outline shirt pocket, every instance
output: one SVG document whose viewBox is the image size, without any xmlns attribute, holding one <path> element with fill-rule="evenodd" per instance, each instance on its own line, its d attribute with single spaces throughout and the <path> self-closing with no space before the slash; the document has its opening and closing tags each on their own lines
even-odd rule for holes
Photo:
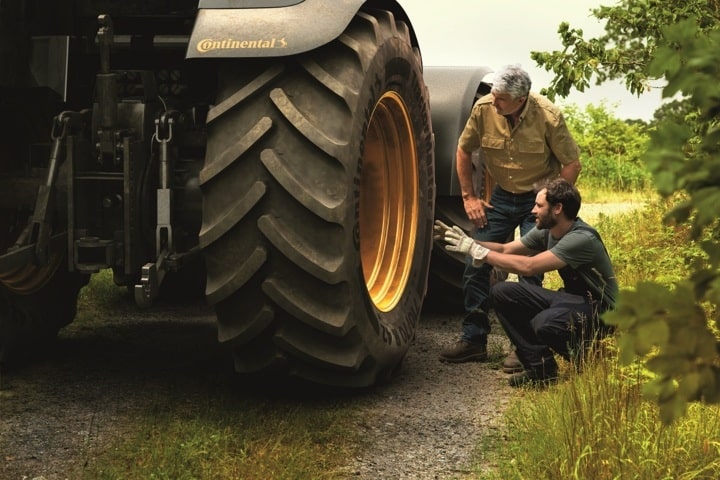
<svg viewBox="0 0 720 480">
<path fill-rule="evenodd" d="M 519 141 L 518 144 L 518 150 L 520 153 L 531 154 L 543 154 L 545 151 L 545 143 L 541 141 Z"/>
<path fill-rule="evenodd" d="M 505 149 L 505 145 L 506 141 L 505 138 L 500 137 L 482 136 L 482 148 L 496 151 Z"/>
</svg>

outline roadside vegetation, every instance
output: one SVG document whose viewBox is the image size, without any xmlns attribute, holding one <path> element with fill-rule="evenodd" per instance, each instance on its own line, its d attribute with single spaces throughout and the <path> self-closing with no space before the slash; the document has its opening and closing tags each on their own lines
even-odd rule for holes
<svg viewBox="0 0 720 480">
<path fill-rule="evenodd" d="M 585 363 L 581 374 L 563 363 L 563 382 L 546 390 L 527 390 L 513 399 L 505 416 L 505 430 L 496 438 L 489 438 L 479 448 L 477 477 L 489 480 L 529 479 L 711 479 L 720 478 L 720 406 L 697 403 L 690 406 L 683 417 L 669 425 L 662 422 L 657 404 L 645 394 L 643 387 L 653 375 L 638 360 L 627 366 L 618 361 L 617 338 L 611 338 Z M 654 280 L 670 286 L 687 275 L 689 263 L 703 254 L 690 239 L 689 228 L 664 226 L 662 220 L 668 202 L 651 199 L 646 207 L 631 213 L 600 217 L 595 225 L 601 233 L 612 256 L 621 287 L 627 287 L 643 280 Z M 490 473 L 487 464 L 496 466 Z"/>
<path fill-rule="evenodd" d="M 590 171 L 602 173 L 601 178 L 584 170 L 581 192 L 613 182 L 620 191 L 633 184 L 651 186 L 647 204 L 641 211 L 596 221 L 611 254 L 622 291 L 617 308 L 603 318 L 618 329 L 578 373 L 566 367 L 564 383 L 545 391 L 527 391 L 507 410 L 504 436 L 486 440 L 478 463 L 495 465 L 491 472 L 478 467 L 478 479 L 720 479 L 720 319 L 718 315 L 720 300 L 720 179 L 718 175 L 720 100 L 718 93 L 720 29 L 719 2 L 664 2 L 624 0 L 614 6 L 595 9 L 592 14 L 608 23 L 601 38 L 585 39 L 582 32 L 563 23 L 558 30 L 564 49 L 553 52 L 533 52 L 533 59 L 556 74 L 550 94 L 566 95 L 572 88 L 582 91 L 594 81 L 623 79 L 629 91 L 639 94 L 656 82 L 671 101 L 655 113 L 655 121 L 646 129 L 636 122 L 628 123 L 644 141 L 639 164 L 612 127 L 608 135 L 619 147 L 614 155 L 609 143 L 607 161 L 595 153 L 583 159 Z M 644 167 L 652 183 L 637 183 Z M 651 8 L 654 13 L 651 19 L 645 12 Z M 631 178 L 616 182 L 627 173 Z"/>
</svg>

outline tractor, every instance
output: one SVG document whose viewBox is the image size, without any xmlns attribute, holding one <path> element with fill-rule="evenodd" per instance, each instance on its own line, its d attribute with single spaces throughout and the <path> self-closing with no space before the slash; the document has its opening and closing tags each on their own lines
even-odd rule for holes
<svg viewBox="0 0 720 480">
<path fill-rule="evenodd" d="M 110 268 L 114 284 L 127 290 L 139 308 L 196 294 L 215 309 L 219 342 L 229 345 L 238 374 L 287 375 L 318 384 L 353 388 L 370 386 L 393 375 L 412 343 L 424 305 L 458 306 L 462 263 L 433 242 L 434 218 L 464 225 L 454 164 L 456 142 L 475 100 L 491 88 L 484 81 L 488 67 L 424 67 L 418 38 L 402 6 L 394 0 L 62 0 L 8 0 L 0 3 L 0 113 L 4 119 L 0 134 L 0 361 L 5 363 L 47 345 L 76 315 L 78 294 L 93 274 Z"/>
</svg>

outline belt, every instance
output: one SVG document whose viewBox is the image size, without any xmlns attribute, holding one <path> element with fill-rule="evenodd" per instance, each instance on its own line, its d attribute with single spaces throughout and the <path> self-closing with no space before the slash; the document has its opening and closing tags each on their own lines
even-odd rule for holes
<svg viewBox="0 0 720 480">
<path fill-rule="evenodd" d="M 497 187 L 498 189 L 502 191 L 502 192 L 512 196 L 525 196 L 534 195 L 537 193 L 531 190 L 531 191 L 516 193 L 508 191 L 498 186 Z"/>
</svg>

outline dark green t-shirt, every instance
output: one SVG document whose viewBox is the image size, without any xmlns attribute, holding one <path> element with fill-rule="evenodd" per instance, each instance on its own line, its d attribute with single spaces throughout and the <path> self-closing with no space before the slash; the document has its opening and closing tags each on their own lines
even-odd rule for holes
<svg viewBox="0 0 720 480">
<path fill-rule="evenodd" d="M 569 293 L 582 296 L 587 299 L 599 303 L 601 312 L 614 308 L 618 291 L 617 280 L 607 251 L 597 231 L 579 218 L 577 218 L 567 233 L 559 239 L 555 239 L 549 234 L 549 230 L 540 230 L 534 228 L 521 238 L 521 242 L 528 248 L 539 252 L 549 250 L 568 265 L 558 271 L 564 283 L 564 290 Z"/>
</svg>

